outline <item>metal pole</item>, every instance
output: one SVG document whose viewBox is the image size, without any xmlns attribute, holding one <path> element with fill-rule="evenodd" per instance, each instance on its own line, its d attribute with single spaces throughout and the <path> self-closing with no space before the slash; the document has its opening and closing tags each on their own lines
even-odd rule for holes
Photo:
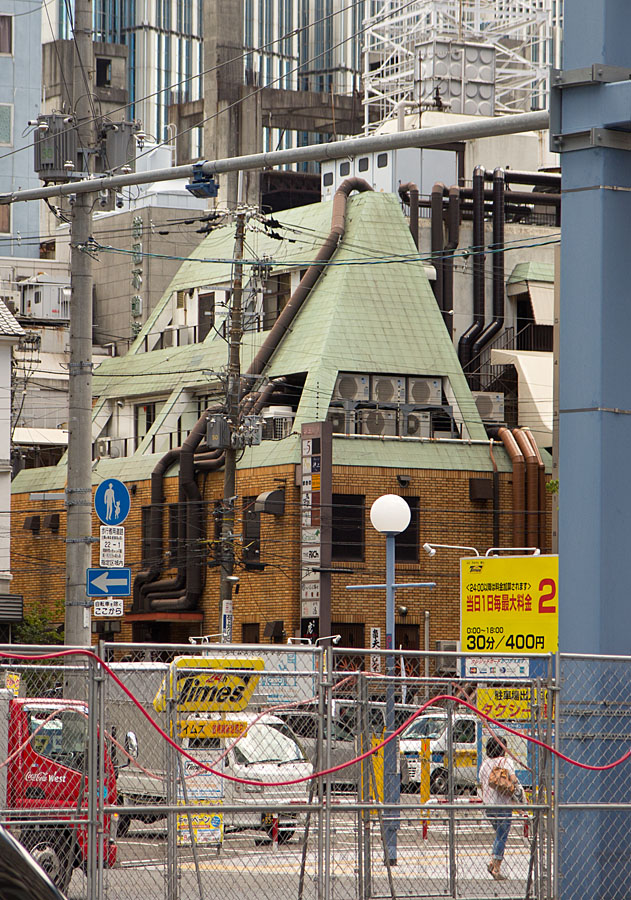
<svg viewBox="0 0 631 900">
<path fill-rule="evenodd" d="M 395 533 L 386 532 L 386 650 L 394 651 L 395 623 Z M 397 767 L 397 740 L 390 740 L 384 748 L 384 800 L 386 804 L 398 804 L 400 799 L 400 785 Z M 395 732 L 395 659 L 393 651 L 386 655 L 386 739 Z M 398 811 L 392 807 L 386 809 L 384 814 L 386 842 L 385 852 L 391 865 L 397 865 L 397 833 L 399 825 Z"/>
<path fill-rule="evenodd" d="M 326 679 L 324 683 L 326 711 L 325 758 L 325 769 L 330 769 L 332 764 L 331 749 L 333 723 L 332 710 L 333 666 L 333 650 L 332 645 L 329 640 L 323 654 L 326 661 Z M 324 900 L 330 900 L 331 896 L 331 774 L 326 774 L 325 779 L 324 851 Z"/>
<path fill-rule="evenodd" d="M 227 409 L 231 437 L 236 439 L 239 422 L 240 378 L 240 353 L 243 328 L 242 319 L 243 267 L 241 260 L 243 260 L 246 215 L 245 210 L 241 210 L 236 214 L 235 258 L 230 315 L 228 383 L 227 388 Z M 222 538 L 222 562 L 220 576 L 220 620 L 219 624 L 222 642 L 232 642 L 232 578 L 234 569 L 235 545 L 234 537 L 236 492 L 236 444 L 234 441 L 225 453 Z"/>
<path fill-rule="evenodd" d="M 334 159 L 366 153 L 406 148 L 425 148 L 448 142 L 460 141 L 547 129 L 549 124 L 549 116 L 547 110 L 528 113 L 503 116 L 471 122 L 345 140 L 203 162 L 202 171 L 207 175 L 266 168 L 296 163 Z M 0 194 L 0 204 L 48 198 L 123 187 L 192 177 L 194 170 L 193 164 L 126 175 L 105 176 L 90 180 L 44 188 Z"/>
<path fill-rule="evenodd" d="M 68 459 L 66 494 L 67 520 L 66 555 L 65 643 L 74 646 L 89 646 L 91 642 L 91 604 L 86 596 L 85 583 L 86 571 L 91 562 L 92 452 L 92 278 L 91 256 L 84 249 L 91 232 L 91 214 L 92 200 L 89 194 L 77 194 L 72 210 L 71 233 L 71 276 Z M 94 147 L 95 127 L 90 106 L 93 64 L 92 25 L 92 0 L 75 0 L 73 90 L 73 104 L 80 146 L 89 150 Z M 91 169 L 91 154 L 86 152 L 86 170 Z"/>
</svg>

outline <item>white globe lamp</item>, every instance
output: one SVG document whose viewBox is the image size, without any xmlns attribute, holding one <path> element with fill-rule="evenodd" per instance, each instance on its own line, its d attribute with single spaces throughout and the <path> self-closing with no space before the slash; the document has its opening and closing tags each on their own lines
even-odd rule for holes
<svg viewBox="0 0 631 900">
<path fill-rule="evenodd" d="M 411 516 L 410 507 L 403 497 L 391 493 L 377 498 L 371 506 L 370 519 L 373 526 L 378 532 L 388 534 L 398 534 L 406 530 L 410 522 Z"/>
</svg>

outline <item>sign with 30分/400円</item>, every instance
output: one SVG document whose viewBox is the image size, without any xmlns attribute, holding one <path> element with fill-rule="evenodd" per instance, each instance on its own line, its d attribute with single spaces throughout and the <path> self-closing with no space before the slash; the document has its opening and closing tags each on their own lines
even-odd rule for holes
<svg viewBox="0 0 631 900">
<path fill-rule="evenodd" d="M 530 653 L 542 654 L 555 653 L 558 648 L 558 557 L 554 555 L 514 557 L 481 557 L 461 559 L 461 647 L 463 652 L 498 652 L 504 655 Z"/>
</svg>

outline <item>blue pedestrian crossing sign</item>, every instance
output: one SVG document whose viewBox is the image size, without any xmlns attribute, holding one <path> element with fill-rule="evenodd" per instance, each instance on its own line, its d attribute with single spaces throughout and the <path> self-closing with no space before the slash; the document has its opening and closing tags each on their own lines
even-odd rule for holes
<svg viewBox="0 0 631 900">
<path fill-rule="evenodd" d="M 131 568 L 108 569 L 98 568 L 87 568 L 86 573 L 86 594 L 90 597 L 118 597 L 131 596 Z"/>
<path fill-rule="evenodd" d="M 129 514 L 131 502 L 129 491 L 124 483 L 117 479 L 107 477 L 97 488 L 94 499 L 94 505 L 97 516 L 104 525 L 119 525 L 123 523 Z"/>
</svg>

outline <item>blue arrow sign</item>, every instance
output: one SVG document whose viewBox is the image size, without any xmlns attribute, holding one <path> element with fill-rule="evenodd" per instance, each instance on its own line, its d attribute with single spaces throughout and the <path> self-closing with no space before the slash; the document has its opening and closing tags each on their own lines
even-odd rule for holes
<svg viewBox="0 0 631 900">
<path fill-rule="evenodd" d="M 121 525 L 129 514 L 131 502 L 129 491 L 124 483 L 117 479 L 107 478 L 96 489 L 94 500 L 95 510 L 99 519 L 106 525 Z"/>
<path fill-rule="evenodd" d="M 86 595 L 92 597 L 116 597 L 129 596 L 131 592 L 131 568 L 108 569 L 98 568 L 87 568 L 86 573 Z"/>
</svg>

